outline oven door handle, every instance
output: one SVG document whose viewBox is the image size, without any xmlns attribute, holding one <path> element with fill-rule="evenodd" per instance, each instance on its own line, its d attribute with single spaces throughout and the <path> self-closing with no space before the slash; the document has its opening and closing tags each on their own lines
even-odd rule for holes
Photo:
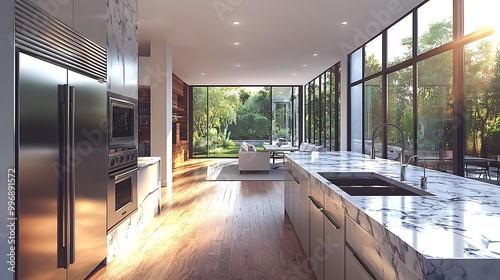
<svg viewBox="0 0 500 280">
<path fill-rule="evenodd" d="M 138 168 L 134 168 L 134 169 L 127 171 L 126 172 L 115 175 L 114 176 L 115 180 L 117 180 L 121 178 L 125 177 L 133 173 L 138 171 L 140 169 Z"/>
</svg>

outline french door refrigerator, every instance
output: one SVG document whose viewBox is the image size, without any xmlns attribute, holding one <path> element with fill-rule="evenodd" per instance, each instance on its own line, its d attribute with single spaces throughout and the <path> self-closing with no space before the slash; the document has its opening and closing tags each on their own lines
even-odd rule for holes
<svg viewBox="0 0 500 280">
<path fill-rule="evenodd" d="M 106 258 L 106 195 L 107 173 L 107 102 L 105 85 L 96 80 L 18 51 L 17 58 L 17 128 L 18 208 L 18 257 L 17 278 L 22 280 L 29 279 L 83 279 Z"/>
</svg>

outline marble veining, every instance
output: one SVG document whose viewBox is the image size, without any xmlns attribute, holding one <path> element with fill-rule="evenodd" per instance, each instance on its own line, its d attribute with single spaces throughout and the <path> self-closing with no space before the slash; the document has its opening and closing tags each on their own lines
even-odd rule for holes
<svg viewBox="0 0 500 280">
<path fill-rule="evenodd" d="M 288 159 L 302 168 L 323 183 L 326 187 L 327 194 L 343 207 L 344 211 L 358 224 L 422 279 L 499 279 L 500 269 L 500 186 L 427 169 L 428 191 L 435 196 L 351 196 L 321 176 L 316 172 L 374 172 L 399 181 L 400 166 L 398 162 L 381 159 L 370 160 L 366 155 L 350 152 L 322 152 L 304 153 L 296 152 L 287 155 Z M 405 183 L 416 188 L 420 188 L 420 177 L 423 173 L 422 167 L 408 166 Z"/>
<path fill-rule="evenodd" d="M 107 35 L 108 63 L 107 79 L 108 83 L 108 90 L 120 94 L 128 96 L 133 98 L 137 98 L 138 72 L 138 25 L 137 0 L 109 0 L 107 8 L 108 12 Z"/>
<path fill-rule="evenodd" d="M 158 189 L 146 197 L 138 207 L 138 210 L 127 218 L 107 235 L 107 263 L 111 262 L 114 258 L 123 254 L 131 249 L 131 244 L 134 244 L 139 235 L 143 230 L 160 212 L 161 205 L 160 202 L 161 190 Z"/>
</svg>

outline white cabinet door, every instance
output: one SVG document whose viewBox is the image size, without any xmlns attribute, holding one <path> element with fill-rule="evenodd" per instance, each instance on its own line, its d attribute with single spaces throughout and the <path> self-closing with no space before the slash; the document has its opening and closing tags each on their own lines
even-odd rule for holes
<svg viewBox="0 0 500 280">
<path fill-rule="evenodd" d="M 310 261 L 311 267 L 315 274 L 318 280 L 324 280 L 324 227 L 323 214 L 321 211 L 323 207 L 324 199 L 324 193 L 320 189 L 318 185 L 319 181 L 312 179 L 309 183 L 309 197 L 310 201 L 309 205 L 310 215 Z"/>
<path fill-rule="evenodd" d="M 46 12 L 51 16 L 61 21 L 68 26 L 73 27 L 73 22 L 74 0 L 52 0 L 48 1 L 32 0 L 28 0 Z"/>
<path fill-rule="evenodd" d="M 370 274 L 361 262 L 357 256 L 353 253 L 349 247 L 350 246 L 346 246 L 345 249 L 345 269 L 346 267 L 345 276 L 345 280 L 376 280 Z"/>
<path fill-rule="evenodd" d="M 288 170 L 285 171 L 284 192 L 284 204 L 285 210 L 288 215 L 288 216 L 292 223 L 293 225 L 293 217 L 292 217 L 294 212 L 292 206 L 293 208 L 292 199 L 292 195 L 293 189 L 292 185 L 294 181 L 293 177 L 292 176 Z"/>
<path fill-rule="evenodd" d="M 102 47 L 107 48 L 106 40 L 107 38 L 107 1 L 103 0 L 74 0 L 74 29 Z"/>
<path fill-rule="evenodd" d="M 309 227 L 310 225 L 309 216 L 310 218 L 309 199 L 308 197 L 309 193 L 309 179 L 305 170 L 304 173 L 300 172 L 300 203 L 301 207 L 300 216 L 300 231 L 298 234 L 301 244 L 305 252 L 308 260 L 310 256 L 310 246 L 309 242 L 310 238 L 310 231 Z"/>
<path fill-rule="evenodd" d="M 335 203 L 333 199 L 326 194 L 325 195 L 325 199 L 323 215 L 324 215 L 324 239 L 325 279 L 332 280 L 344 280 L 344 250 L 345 246 L 344 237 L 344 213 L 341 207 Z"/>
<path fill-rule="evenodd" d="M 300 214 L 301 214 L 300 195 L 300 183 L 294 180 L 292 183 L 293 195 L 292 199 L 293 207 L 293 218 L 294 228 L 298 236 L 301 227 Z M 296 176 L 294 171 L 294 178 L 298 180 L 298 176 Z"/>
</svg>

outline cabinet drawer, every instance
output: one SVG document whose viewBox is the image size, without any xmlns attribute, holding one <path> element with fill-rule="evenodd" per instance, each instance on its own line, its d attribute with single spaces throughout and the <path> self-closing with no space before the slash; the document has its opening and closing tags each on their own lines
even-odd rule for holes
<svg viewBox="0 0 500 280">
<path fill-rule="evenodd" d="M 394 280 L 398 279 L 413 280 L 421 279 L 411 270 L 399 259 L 394 255 L 377 240 L 360 226 L 353 221 L 347 214 L 345 219 L 346 225 L 346 242 L 352 249 L 375 279 Z"/>
<path fill-rule="evenodd" d="M 365 267 L 363 263 L 355 255 L 347 245 L 345 248 L 346 255 L 345 253 L 345 269 L 346 267 L 345 276 L 345 280 L 376 280 Z"/>
</svg>

